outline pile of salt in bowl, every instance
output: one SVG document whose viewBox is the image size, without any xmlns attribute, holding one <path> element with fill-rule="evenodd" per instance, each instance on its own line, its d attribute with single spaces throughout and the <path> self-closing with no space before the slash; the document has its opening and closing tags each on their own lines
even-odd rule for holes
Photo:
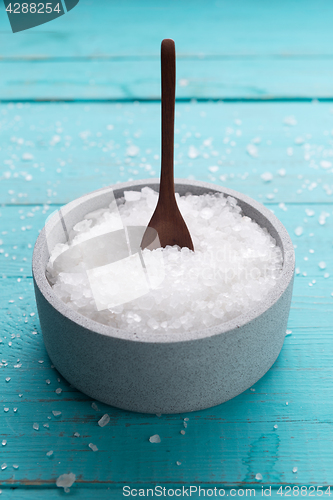
<svg viewBox="0 0 333 500">
<path fill-rule="evenodd" d="M 66 244 L 57 244 L 52 251 L 46 272 L 47 277 L 55 293 L 68 305 L 83 315 L 103 324 L 137 334 L 148 332 L 162 334 L 166 331 L 177 333 L 211 327 L 228 321 L 250 310 L 263 300 L 275 285 L 281 274 L 283 260 L 281 250 L 267 230 L 243 214 L 235 199 L 221 193 L 213 194 L 176 196 L 178 205 L 192 237 L 195 251 L 176 246 L 142 251 L 142 257 L 158 257 L 164 268 L 163 280 L 155 288 L 135 299 L 118 305 L 111 305 L 98 311 L 88 277 L 86 264 L 79 252 L 71 257 L 70 270 L 64 259 L 56 261 L 57 257 L 71 247 L 97 235 L 105 233 L 105 228 L 113 228 L 115 203 L 124 226 L 147 226 L 157 204 L 158 194 L 149 187 L 144 187 L 141 192 L 127 191 L 124 196 L 103 209 L 87 214 L 84 219 L 75 225 Z M 126 287 L 126 276 L 121 276 L 121 280 L 120 287 Z M 100 256 L 96 255 L 96 266 Z"/>
</svg>

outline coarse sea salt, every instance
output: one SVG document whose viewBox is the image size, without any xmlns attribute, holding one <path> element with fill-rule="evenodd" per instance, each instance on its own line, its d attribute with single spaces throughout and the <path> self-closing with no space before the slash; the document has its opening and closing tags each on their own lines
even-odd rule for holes
<svg viewBox="0 0 333 500">
<path fill-rule="evenodd" d="M 111 250 L 102 238 L 122 229 L 128 243 L 127 229 L 131 226 L 146 227 L 157 204 L 158 193 L 146 186 L 139 192 L 127 191 L 121 199 L 115 200 L 107 207 L 88 214 L 70 231 L 68 243 L 55 245 L 45 272 L 55 293 L 69 306 L 85 316 L 106 325 L 138 334 L 149 332 L 185 332 L 190 330 L 214 326 L 232 319 L 256 306 L 274 287 L 281 274 L 283 260 L 281 250 L 267 230 L 243 214 L 235 198 L 221 194 L 213 194 L 176 196 L 178 205 L 191 234 L 195 251 L 175 246 L 151 250 L 146 249 L 125 259 L 112 263 L 112 274 L 104 274 Z M 93 238 L 94 243 L 89 255 L 81 248 Z M 139 290 L 135 299 L 125 300 L 136 286 Z M 119 299 L 119 303 L 104 298 L 110 295 Z"/>
</svg>

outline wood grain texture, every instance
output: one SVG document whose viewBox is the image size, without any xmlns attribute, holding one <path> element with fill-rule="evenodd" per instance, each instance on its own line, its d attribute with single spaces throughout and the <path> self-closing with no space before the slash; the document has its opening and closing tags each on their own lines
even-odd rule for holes
<svg viewBox="0 0 333 500">
<path fill-rule="evenodd" d="M 139 4 L 133 0 L 118 2 L 102 0 L 97 7 L 87 0 L 81 0 L 74 10 L 51 23 L 13 35 L 3 5 L 0 5 L 0 99 L 79 99 L 156 98 L 160 96 L 159 75 L 159 48 L 162 38 L 173 38 L 177 45 L 178 97 L 205 98 L 332 97 L 332 79 L 333 37 L 330 23 L 333 13 L 332 4 L 327 0 L 316 0 L 271 2 L 265 6 L 260 0 L 231 2 L 224 0 L 199 2 L 169 0 L 165 2 L 147 0 Z"/>
<path fill-rule="evenodd" d="M 330 103 L 177 103 L 176 108 L 175 139 L 175 177 L 196 179 L 215 183 L 238 190 L 266 203 L 274 202 L 297 203 L 325 203 L 333 201 L 333 151 L 332 147 L 333 107 Z M 92 190 L 121 181 L 160 176 L 160 103 L 94 104 L 53 104 L 0 105 L 1 148 L 0 153 L 0 199 L 2 203 L 27 204 L 66 203 Z M 264 181 L 260 175 L 269 171 L 273 176 L 271 181 Z M 22 159 L 27 153 L 33 156 L 28 162 Z"/>
</svg>

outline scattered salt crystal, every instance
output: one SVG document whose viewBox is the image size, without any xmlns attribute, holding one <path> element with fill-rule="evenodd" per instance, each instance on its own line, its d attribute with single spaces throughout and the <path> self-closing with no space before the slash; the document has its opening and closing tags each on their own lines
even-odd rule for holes
<svg viewBox="0 0 333 500">
<path fill-rule="evenodd" d="M 330 214 L 324 211 L 322 213 L 321 211 L 320 217 L 319 215 L 318 221 L 320 225 L 325 225 L 326 223 L 326 219 Z"/>
<path fill-rule="evenodd" d="M 325 269 L 326 267 L 326 263 L 323 261 L 322 261 L 318 263 L 319 268 L 321 269 Z"/>
<path fill-rule="evenodd" d="M 292 147 L 288 147 L 287 150 L 287 154 L 288 156 L 292 156 L 293 154 L 293 148 Z"/>
<path fill-rule="evenodd" d="M 255 477 L 256 480 L 262 480 L 263 478 L 263 477 L 261 473 L 257 473 Z"/>
<path fill-rule="evenodd" d="M 208 169 L 210 172 L 215 173 L 219 170 L 219 167 L 217 166 L 210 166 Z"/>
<path fill-rule="evenodd" d="M 298 469 L 297 467 L 293 467 L 292 471 L 293 473 L 297 473 Z"/>
<path fill-rule="evenodd" d="M 39 424 L 38 423 L 34 423 L 33 425 L 33 429 L 37 431 L 39 430 Z"/>
<path fill-rule="evenodd" d="M 320 165 L 323 169 L 327 169 L 332 167 L 332 162 L 326 160 L 322 160 L 320 163 Z"/>
<path fill-rule="evenodd" d="M 61 388 L 58 388 L 55 390 L 56 394 L 61 394 L 62 390 Z"/>
<path fill-rule="evenodd" d="M 297 227 L 296 227 L 294 231 L 297 236 L 301 236 L 303 233 L 303 227 L 299 226 Z"/>
<path fill-rule="evenodd" d="M 278 425 L 276 423 L 273 427 L 275 428 L 273 429 L 277 429 L 278 427 Z"/>
<path fill-rule="evenodd" d="M 80 434 L 77 432 L 75 432 L 74 435 L 74 437 L 80 437 Z"/>
<path fill-rule="evenodd" d="M 4 470 L 7 468 L 7 464 L 5 463 L 4 462 L 1 466 L 1 469 Z"/>
<path fill-rule="evenodd" d="M 324 278 L 329 278 L 330 274 L 326 272 L 325 274 L 324 272 Z"/>
<path fill-rule="evenodd" d="M 152 443 L 160 443 L 161 441 L 161 439 L 159 435 L 157 434 L 154 435 L 149 438 L 149 441 Z"/>
<path fill-rule="evenodd" d="M 49 424 L 47 423 L 45 423 L 44 422 L 43 427 L 48 428 L 49 428 Z"/>
<path fill-rule="evenodd" d="M 295 126 L 297 123 L 297 121 L 294 116 L 288 116 L 284 118 L 284 124 L 291 126 Z"/>
<path fill-rule="evenodd" d="M 185 435 L 185 431 L 183 430 L 182 430 L 179 432 L 183 435 Z"/>
<path fill-rule="evenodd" d="M 48 379 L 46 379 L 46 384 L 50 385 L 49 384 L 52 382 Z"/>
<path fill-rule="evenodd" d="M 104 414 L 98 422 L 98 424 L 100 427 L 104 427 L 105 426 L 110 422 L 110 418 L 108 414 Z"/>
<path fill-rule="evenodd" d="M 256 158 L 257 156 L 258 158 L 258 148 L 253 144 L 248 144 L 246 148 L 247 153 L 252 157 Z"/>
<path fill-rule="evenodd" d="M 8 443 L 7 442 L 6 440 L 2 440 L 2 446 L 4 446 Z"/>
<path fill-rule="evenodd" d="M 26 161 L 30 161 L 33 160 L 34 157 L 33 156 L 31 153 L 24 153 L 22 156 L 22 160 Z"/>
<path fill-rule="evenodd" d="M 65 491 L 66 490 L 72 486 L 76 479 L 76 475 L 72 473 L 68 473 L 70 474 L 65 474 L 61 475 L 57 478 L 56 483 L 57 487 L 63 487 Z"/>
<path fill-rule="evenodd" d="M 284 177 L 286 174 L 286 170 L 283 168 L 278 170 L 278 174 L 282 177 Z"/>
<path fill-rule="evenodd" d="M 126 155 L 130 157 L 134 157 L 137 156 L 140 151 L 140 149 L 136 146 L 132 144 L 132 145 L 129 146 L 126 151 Z"/>
<path fill-rule="evenodd" d="M 92 408 L 97 411 L 99 410 L 97 405 L 94 401 L 91 405 Z"/>
<path fill-rule="evenodd" d="M 46 455 L 46 456 L 51 457 L 53 454 L 54 453 L 53 450 L 51 450 L 47 452 Z"/>
<path fill-rule="evenodd" d="M 156 416 L 160 418 L 162 415 L 163 414 L 156 414 Z"/>
<path fill-rule="evenodd" d="M 288 330 L 287 328 L 285 336 L 288 336 L 292 334 L 292 330 Z"/>
<path fill-rule="evenodd" d="M 19 465 L 18 464 L 14 464 L 12 465 L 14 469 L 18 469 L 19 467 Z"/>
<path fill-rule="evenodd" d="M 187 417 L 183 419 L 185 420 L 184 421 L 188 422 L 189 420 L 189 418 Z"/>
<path fill-rule="evenodd" d="M 59 411 L 53 410 L 52 412 L 55 417 L 59 417 L 62 413 L 63 412 Z"/>
<path fill-rule="evenodd" d="M 180 461 L 176 461 L 176 465 L 179 466 L 181 465 L 181 462 Z"/>
<path fill-rule="evenodd" d="M 192 144 L 190 147 L 189 145 L 188 153 L 188 157 L 192 159 L 194 159 L 198 157 L 199 156 L 199 152 Z"/>
<path fill-rule="evenodd" d="M 141 196 L 141 192 L 139 191 L 124 191 L 124 195 L 126 202 L 129 202 L 136 201 L 140 200 Z"/>
<path fill-rule="evenodd" d="M 5 379 L 7 383 L 11 380 L 11 377 L 6 377 L 6 379 Z"/>
<path fill-rule="evenodd" d="M 296 137 L 294 142 L 296 142 L 294 143 L 300 145 L 303 144 L 305 142 L 304 138 L 300 136 L 299 136 L 297 137 Z"/>
<path fill-rule="evenodd" d="M 94 444 L 93 443 L 89 443 L 89 445 L 88 445 L 91 450 L 95 452 L 98 451 L 98 447 Z"/>
<path fill-rule="evenodd" d="M 288 405 L 288 402 L 286 402 L 286 405 Z"/>
<path fill-rule="evenodd" d="M 255 388 L 250 388 L 250 391 L 255 392 Z"/>
<path fill-rule="evenodd" d="M 268 172 L 263 172 L 265 173 L 261 174 L 261 179 L 262 179 L 266 182 L 272 181 L 273 177 L 272 173 Z"/>
</svg>

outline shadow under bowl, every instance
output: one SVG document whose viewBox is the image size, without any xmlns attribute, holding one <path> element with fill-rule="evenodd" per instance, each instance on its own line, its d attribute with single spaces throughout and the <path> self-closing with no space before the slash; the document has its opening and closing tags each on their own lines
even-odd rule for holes
<svg viewBox="0 0 333 500">
<path fill-rule="evenodd" d="M 124 190 L 140 191 L 145 185 L 159 191 L 159 179 L 149 179 L 118 184 L 89 193 L 64 206 L 49 218 L 37 239 L 33 254 L 33 276 L 37 306 L 45 345 L 51 360 L 63 377 L 75 387 L 92 398 L 122 409 L 146 413 L 180 413 L 208 408 L 222 403 L 238 395 L 250 387 L 266 373 L 278 357 L 284 341 L 290 307 L 294 277 L 295 260 L 293 244 L 284 226 L 270 210 L 254 200 L 238 192 L 215 185 L 197 181 L 175 179 L 175 189 L 181 196 L 189 192 L 195 195 L 220 192 L 236 198 L 244 213 L 268 231 L 283 252 L 283 266 L 281 275 L 274 287 L 256 307 L 232 320 L 210 328 L 203 328 L 183 333 L 144 333 L 137 339 L 124 330 L 116 329 L 94 321 L 80 314 L 62 301 L 53 290 L 46 277 L 45 272 L 51 251 L 57 243 L 65 243 L 68 238 L 68 231 L 89 212 L 107 207 L 110 202 L 110 191 L 116 199 L 124 196 Z"/>
</svg>

